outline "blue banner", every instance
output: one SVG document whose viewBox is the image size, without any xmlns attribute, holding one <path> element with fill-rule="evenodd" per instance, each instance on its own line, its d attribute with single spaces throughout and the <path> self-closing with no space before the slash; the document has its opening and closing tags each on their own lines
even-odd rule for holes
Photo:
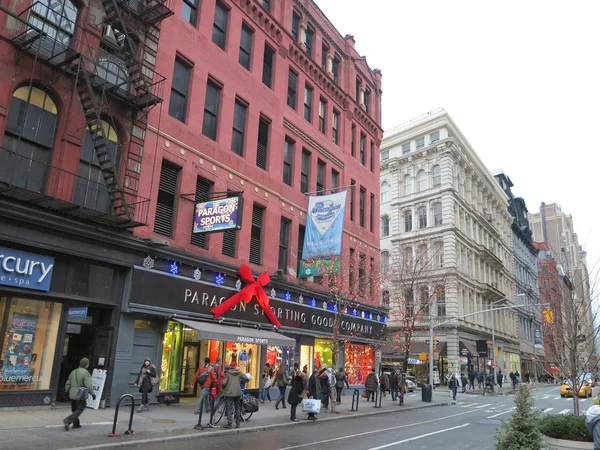
<svg viewBox="0 0 600 450">
<path fill-rule="evenodd" d="M 347 191 L 337 193 L 328 195 L 309 197 L 305 235 L 303 251 L 303 260 L 323 257 L 340 256 L 342 245 L 342 239 L 344 223 L 344 217 Z"/>
<path fill-rule="evenodd" d="M 47 256 L 1 247 L 0 248 L 0 285 L 6 285 L 44 291 L 49 291 L 51 282 L 54 263 L 54 258 Z"/>
</svg>

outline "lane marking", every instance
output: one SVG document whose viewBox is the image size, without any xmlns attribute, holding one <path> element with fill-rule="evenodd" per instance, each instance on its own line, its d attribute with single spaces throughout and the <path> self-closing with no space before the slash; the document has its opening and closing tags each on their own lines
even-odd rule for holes
<svg viewBox="0 0 600 450">
<path fill-rule="evenodd" d="M 513 407 L 506 411 L 487 417 L 487 419 L 495 418 L 508 413 L 512 412 L 517 407 Z"/>
<path fill-rule="evenodd" d="M 555 409 L 553 408 L 544 408 L 543 407 L 542 412 L 547 413 Z"/>
<path fill-rule="evenodd" d="M 465 424 L 457 426 L 436 431 L 418 436 L 398 441 L 375 447 L 368 449 L 369 450 L 379 450 L 393 446 L 409 442 L 431 436 L 450 431 L 463 428 L 470 425 L 470 423 L 465 423 Z"/>
<path fill-rule="evenodd" d="M 490 406 L 493 404 L 484 404 L 486 405 L 473 406 L 473 408 L 481 408 Z"/>
<path fill-rule="evenodd" d="M 565 415 L 566 414 L 572 411 L 570 410 L 572 409 L 566 409 L 562 410 L 559 414 Z"/>
<path fill-rule="evenodd" d="M 366 432 L 343 436 L 315 442 L 300 444 L 301 445 L 288 446 L 277 449 L 278 450 L 287 450 L 299 448 L 312 446 L 325 443 L 334 442 L 340 440 L 344 440 L 356 437 L 393 430 L 409 427 L 417 426 L 421 425 L 435 422 L 472 413 L 478 411 L 472 410 L 474 411 L 469 411 L 455 414 L 447 416 L 441 418 L 433 419 L 416 423 L 402 425 L 375 430 L 368 431 Z"/>
</svg>

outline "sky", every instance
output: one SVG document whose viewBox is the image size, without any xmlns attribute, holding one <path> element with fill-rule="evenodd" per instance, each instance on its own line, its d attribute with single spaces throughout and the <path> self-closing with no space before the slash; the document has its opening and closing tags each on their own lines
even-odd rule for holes
<svg viewBox="0 0 600 450">
<path fill-rule="evenodd" d="M 501 2 L 458 0 L 314 0 L 342 35 L 354 34 L 358 53 L 366 56 L 370 67 L 381 69 L 383 76 L 383 130 L 387 129 L 439 107 L 446 109 L 490 171 L 501 169 L 512 179 L 514 196 L 525 198 L 529 211 L 537 211 L 541 202 L 560 204 L 563 211 L 573 216 L 575 230 L 588 255 L 588 268 L 600 261 L 600 228 L 597 205 L 600 195 L 600 162 L 599 141 L 592 130 L 600 131 L 600 28 L 596 25 L 600 12 L 600 1 L 508 0 Z"/>
</svg>

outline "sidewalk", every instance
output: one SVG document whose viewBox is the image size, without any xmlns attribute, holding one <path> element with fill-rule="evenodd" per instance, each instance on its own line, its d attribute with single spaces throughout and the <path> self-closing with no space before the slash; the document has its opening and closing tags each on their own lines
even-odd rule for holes
<svg viewBox="0 0 600 450">
<path fill-rule="evenodd" d="M 306 414 L 301 412 L 301 405 L 298 410 L 299 423 L 290 422 L 289 408 L 276 410 L 274 406 L 275 402 L 260 404 L 260 410 L 252 416 L 251 420 L 238 429 L 228 430 L 221 429 L 226 423 L 225 417 L 221 421 L 217 429 L 194 430 L 193 426 L 197 424 L 198 416 L 193 414 L 196 399 L 185 399 L 180 406 L 151 405 L 150 411 L 135 415 L 133 424 L 134 436 L 125 436 L 121 434 L 127 429 L 130 407 L 121 407 L 117 429 L 118 437 L 109 437 L 115 412 L 113 408 L 101 410 L 86 410 L 81 417 L 82 429 L 65 431 L 61 420 L 70 414 L 70 408 L 63 406 L 53 409 L 40 407 L 5 410 L 0 410 L 0 423 L 1 447 L 13 450 L 40 448 L 47 450 L 89 448 L 110 448 L 140 444 L 148 442 L 160 442 L 177 439 L 188 439 L 203 436 L 263 430 L 269 428 L 287 426 L 304 426 L 313 423 L 306 420 Z M 423 408 L 447 405 L 447 399 L 434 398 L 433 403 L 422 403 L 420 393 L 406 396 L 405 405 L 401 407 L 392 402 L 389 395 L 383 399 L 381 409 L 374 408 L 374 403 L 360 399 L 358 412 L 350 412 L 351 396 L 344 396 L 342 405 L 336 406 L 336 414 L 320 411 L 319 421 L 336 420 L 369 415 L 407 411 Z M 203 417 L 203 425 L 208 422 L 209 416 L 205 413 Z"/>
</svg>

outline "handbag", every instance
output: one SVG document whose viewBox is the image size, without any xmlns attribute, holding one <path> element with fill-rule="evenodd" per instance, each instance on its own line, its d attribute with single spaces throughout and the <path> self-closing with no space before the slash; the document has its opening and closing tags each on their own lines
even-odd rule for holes
<svg viewBox="0 0 600 450">
<path fill-rule="evenodd" d="M 369 395 L 368 390 L 367 392 L 366 390 L 362 392 L 362 398 L 369 398 Z"/>
<path fill-rule="evenodd" d="M 154 377 L 152 377 L 150 378 L 152 386 L 155 386 L 159 384 L 161 380 L 161 379 L 158 375 Z"/>
<path fill-rule="evenodd" d="M 86 400 L 88 399 L 89 391 L 87 387 L 81 385 L 80 380 L 79 382 L 77 375 L 77 371 L 75 374 L 76 381 L 78 386 L 78 390 L 76 394 L 76 398 L 79 400 Z"/>
<path fill-rule="evenodd" d="M 272 381 L 271 377 L 268 377 L 267 375 L 264 386 L 265 389 L 269 389 L 272 385 Z"/>
<path fill-rule="evenodd" d="M 321 400 L 310 398 L 308 399 L 304 399 L 302 402 L 302 411 L 308 413 L 317 414 L 320 412 L 321 404 Z"/>
<path fill-rule="evenodd" d="M 259 409 L 259 405 L 256 399 L 252 396 L 248 395 L 249 396 L 245 396 L 242 400 L 242 410 L 248 413 L 253 413 L 258 411 Z"/>
</svg>

